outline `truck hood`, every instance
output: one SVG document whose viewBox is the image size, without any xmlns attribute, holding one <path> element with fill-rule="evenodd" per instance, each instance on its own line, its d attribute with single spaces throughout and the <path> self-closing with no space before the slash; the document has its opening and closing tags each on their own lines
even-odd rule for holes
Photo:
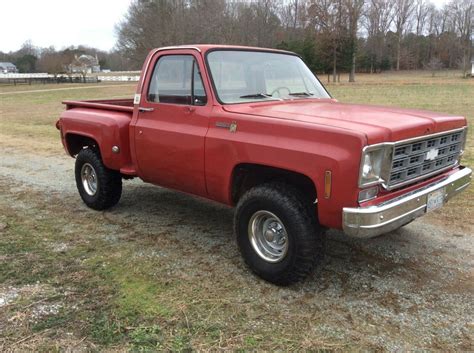
<svg viewBox="0 0 474 353">
<path fill-rule="evenodd" d="M 299 99 L 290 101 L 274 102 L 263 102 L 248 104 L 241 104 L 225 105 L 224 108 L 227 112 L 296 121 L 306 123 L 330 126 L 343 129 L 355 131 L 366 135 L 368 144 L 373 144 L 381 142 L 391 142 L 459 128 L 467 125 L 464 117 L 422 110 L 369 105 L 339 103 L 333 99 Z"/>
</svg>

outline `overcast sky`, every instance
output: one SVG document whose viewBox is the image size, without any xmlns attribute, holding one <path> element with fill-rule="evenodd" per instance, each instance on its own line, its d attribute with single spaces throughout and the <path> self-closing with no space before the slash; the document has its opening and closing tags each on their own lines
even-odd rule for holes
<svg viewBox="0 0 474 353">
<path fill-rule="evenodd" d="M 18 50 L 26 40 L 31 40 L 35 46 L 44 47 L 54 46 L 58 49 L 68 46 L 81 44 L 105 50 L 109 50 L 115 45 L 116 39 L 114 27 L 123 17 L 126 13 L 131 0 L 4 0 L 0 0 L 0 51 L 6 52 Z"/>
<path fill-rule="evenodd" d="M 30 40 L 35 46 L 44 47 L 54 46 L 58 49 L 72 45 L 85 45 L 105 50 L 112 49 L 116 41 L 115 26 L 123 17 L 126 13 L 131 0 L 0 0 L 0 51 L 6 52 L 18 50 L 25 41 Z M 440 8 L 447 0 L 430 0 Z"/>
</svg>

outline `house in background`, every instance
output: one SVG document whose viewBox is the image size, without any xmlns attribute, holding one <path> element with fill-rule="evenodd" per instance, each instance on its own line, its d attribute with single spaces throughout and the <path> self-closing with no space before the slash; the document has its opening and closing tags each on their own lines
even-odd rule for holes
<svg viewBox="0 0 474 353">
<path fill-rule="evenodd" d="M 93 56 L 84 54 L 79 56 L 75 55 L 72 63 L 68 65 L 68 71 L 72 73 L 76 73 L 87 74 L 100 72 L 100 68 L 99 61 L 97 55 Z"/>
<path fill-rule="evenodd" d="M 14 64 L 10 62 L 0 62 L 0 73 L 17 73 L 18 71 L 18 70 Z"/>
</svg>

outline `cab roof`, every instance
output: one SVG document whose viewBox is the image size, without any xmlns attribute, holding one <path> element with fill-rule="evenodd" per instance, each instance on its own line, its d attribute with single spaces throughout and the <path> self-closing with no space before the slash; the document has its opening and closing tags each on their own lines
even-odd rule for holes
<svg viewBox="0 0 474 353">
<path fill-rule="evenodd" d="M 161 50 L 184 49 L 193 49 L 198 51 L 202 53 L 205 53 L 209 51 L 221 49 L 226 50 L 230 50 L 253 51 L 260 51 L 281 53 L 299 56 L 299 55 L 293 52 L 289 51 L 271 48 L 267 48 L 247 46 L 228 45 L 212 44 L 191 44 L 189 45 L 181 45 L 164 47 L 156 48 L 156 50 Z"/>
</svg>

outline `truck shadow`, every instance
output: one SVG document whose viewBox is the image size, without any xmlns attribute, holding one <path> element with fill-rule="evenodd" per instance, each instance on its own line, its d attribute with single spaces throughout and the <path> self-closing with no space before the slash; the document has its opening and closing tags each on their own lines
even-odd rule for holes
<svg viewBox="0 0 474 353">
<path fill-rule="evenodd" d="M 446 272 L 439 263 L 440 256 L 443 251 L 436 246 L 440 240 L 430 243 L 436 235 L 422 223 L 416 221 L 406 227 L 381 237 L 365 240 L 350 238 L 340 231 L 329 230 L 326 235 L 326 254 L 321 264 L 311 277 L 304 282 L 288 289 L 298 292 L 317 293 L 338 297 L 350 295 L 365 295 L 377 288 L 376 292 L 398 291 L 403 290 L 410 292 L 416 291 L 429 281 L 441 284 L 446 278 Z M 182 248 L 189 262 L 189 266 L 198 265 L 204 260 L 207 265 L 203 270 L 207 272 L 214 261 L 222 271 L 212 271 L 215 276 L 227 276 L 230 271 L 248 285 L 267 286 L 278 288 L 267 284 L 252 275 L 241 259 L 233 234 L 232 224 L 233 218 L 233 209 L 199 198 L 157 187 L 134 182 L 125 186 L 122 200 L 108 215 L 114 221 L 139 231 L 140 235 L 151 237 L 172 237 L 179 244 L 178 249 Z M 206 257 L 213 257 L 210 263 Z"/>
</svg>

